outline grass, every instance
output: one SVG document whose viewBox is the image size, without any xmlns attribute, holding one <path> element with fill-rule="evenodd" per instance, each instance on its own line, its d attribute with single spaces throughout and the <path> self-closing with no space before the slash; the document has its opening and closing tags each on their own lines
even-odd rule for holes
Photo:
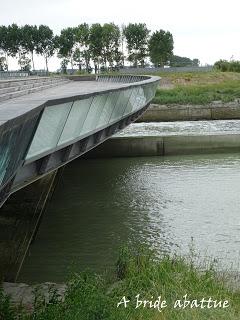
<svg viewBox="0 0 240 320">
<path fill-rule="evenodd" d="M 120 253 L 114 274 L 99 275 L 91 272 L 83 272 L 73 275 L 69 281 L 65 302 L 60 302 L 56 299 L 52 299 L 50 304 L 38 303 L 33 314 L 27 315 L 22 310 L 18 312 L 12 308 L 8 299 L 0 294 L 0 319 L 9 320 L 17 319 L 22 320 L 66 320 L 163 320 L 227 320 L 240 320 L 240 291 L 232 290 L 228 288 L 224 280 L 220 280 L 211 264 L 205 271 L 200 271 L 190 262 L 184 258 L 164 256 L 160 259 L 156 258 L 153 252 L 143 249 L 130 250 L 124 247 Z M 204 296 L 207 300 L 210 296 L 215 300 L 229 300 L 230 308 L 215 308 L 208 309 L 195 308 L 177 309 L 172 307 L 177 299 L 183 299 L 184 294 L 188 294 L 189 299 L 196 299 L 201 300 Z M 153 308 L 136 308 L 136 294 L 145 299 L 156 300 L 159 295 L 166 301 L 167 305 L 161 312 Z M 122 304 L 118 309 L 117 305 L 124 295 L 130 301 L 125 309 Z"/>
<path fill-rule="evenodd" d="M 240 98 L 240 81 L 235 81 L 225 81 L 221 83 L 198 86 L 194 85 L 185 86 L 187 85 L 179 85 L 172 89 L 159 89 L 157 90 L 155 98 L 153 99 L 153 103 L 158 104 L 202 104 L 204 105 L 216 101 L 229 102 L 234 100 Z"/>
<path fill-rule="evenodd" d="M 161 88 L 157 90 L 155 98 L 153 99 L 153 103 L 158 104 L 200 104 L 204 105 L 216 101 L 229 102 L 234 100 L 240 98 L 240 73 L 228 72 L 225 73 L 221 72 L 195 72 L 191 73 L 175 73 L 162 76 L 162 82 L 169 84 L 174 88 L 168 89 Z"/>
<path fill-rule="evenodd" d="M 215 71 L 203 72 L 199 72 L 193 71 L 195 72 L 185 72 L 165 73 L 161 73 L 155 74 L 163 78 L 168 80 L 174 85 L 183 85 L 187 86 L 192 85 L 203 86 L 211 84 L 219 84 L 223 82 L 234 81 L 240 81 L 240 73 L 234 72 L 225 72 Z"/>
</svg>

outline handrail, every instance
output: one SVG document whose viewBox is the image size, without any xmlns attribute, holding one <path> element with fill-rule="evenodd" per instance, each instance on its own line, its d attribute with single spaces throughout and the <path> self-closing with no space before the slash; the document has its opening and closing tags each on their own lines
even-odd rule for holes
<svg viewBox="0 0 240 320">
<path fill-rule="evenodd" d="M 16 78 L 27 77 L 30 75 L 30 72 L 26 71 L 0 71 L 0 79 Z"/>
</svg>

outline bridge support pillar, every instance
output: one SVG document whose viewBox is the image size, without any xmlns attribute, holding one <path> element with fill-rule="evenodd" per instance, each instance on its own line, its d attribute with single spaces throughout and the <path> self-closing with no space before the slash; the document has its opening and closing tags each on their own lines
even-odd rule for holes
<svg viewBox="0 0 240 320">
<path fill-rule="evenodd" d="M 35 236 L 48 200 L 51 196 L 55 188 L 57 181 L 57 170 L 39 180 L 12 194 L 0 210 L 0 277 L 5 281 L 16 281 L 29 248 L 29 247 Z"/>
</svg>

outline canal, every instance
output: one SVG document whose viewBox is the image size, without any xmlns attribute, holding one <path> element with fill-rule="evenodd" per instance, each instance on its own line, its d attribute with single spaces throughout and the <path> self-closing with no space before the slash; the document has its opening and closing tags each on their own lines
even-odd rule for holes
<svg viewBox="0 0 240 320">
<path fill-rule="evenodd" d="M 112 266 L 116 258 L 118 248 L 123 244 L 146 244 L 156 249 L 159 253 L 164 252 L 187 254 L 190 246 L 194 245 L 196 252 L 202 257 L 210 256 L 218 258 L 220 268 L 238 270 L 240 246 L 240 154 L 230 154 L 136 158 L 94 159 L 77 160 L 66 166 L 53 196 L 48 206 L 35 240 L 31 247 L 29 255 L 26 259 L 18 281 L 31 282 L 41 282 L 48 281 L 63 282 L 71 271 L 89 268 L 99 272 Z"/>
</svg>

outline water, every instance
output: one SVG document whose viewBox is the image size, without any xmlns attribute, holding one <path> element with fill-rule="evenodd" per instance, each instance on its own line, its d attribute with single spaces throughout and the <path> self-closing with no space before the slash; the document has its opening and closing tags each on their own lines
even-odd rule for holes
<svg viewBox="0 0 240 320">
<path fill-rule="evenodd" d="M 66 167 L 63 176 L 47 209 L 35 241 L 30 249 L 30 256 L 26 259 L 19 280 L 28 282 L 51 281 L 61 282 L 65 280 L 73 262 L 79 271 L 87 267 L 97 271 L 113 265 L 119 247 L 124 243 L 145 243 L 159 251 L 178 252 L 185 254 L 189 251 L 192 236 L 196 250 L 203 256 L 207 255 L 219 258 L 223 269 L 232 268 L 238 270 L 240 243 L 240 154 L 225 154 L 223 155 L 212 155 L 168 157 L 101 159 L 95 160 L 77 160 Z"/>
<path fill-rule="evenodd" d="M 186 121 L 164 122 L 160 123 L 156 122 L 148 123 L 136 123 L 132 124 L 119 133 L 114 136 L 151 136 L 182 135 L 197 135 L 220 134 L 240 134 L 240 120 L 217 120 L 215 121 Z"/>
</svg>

